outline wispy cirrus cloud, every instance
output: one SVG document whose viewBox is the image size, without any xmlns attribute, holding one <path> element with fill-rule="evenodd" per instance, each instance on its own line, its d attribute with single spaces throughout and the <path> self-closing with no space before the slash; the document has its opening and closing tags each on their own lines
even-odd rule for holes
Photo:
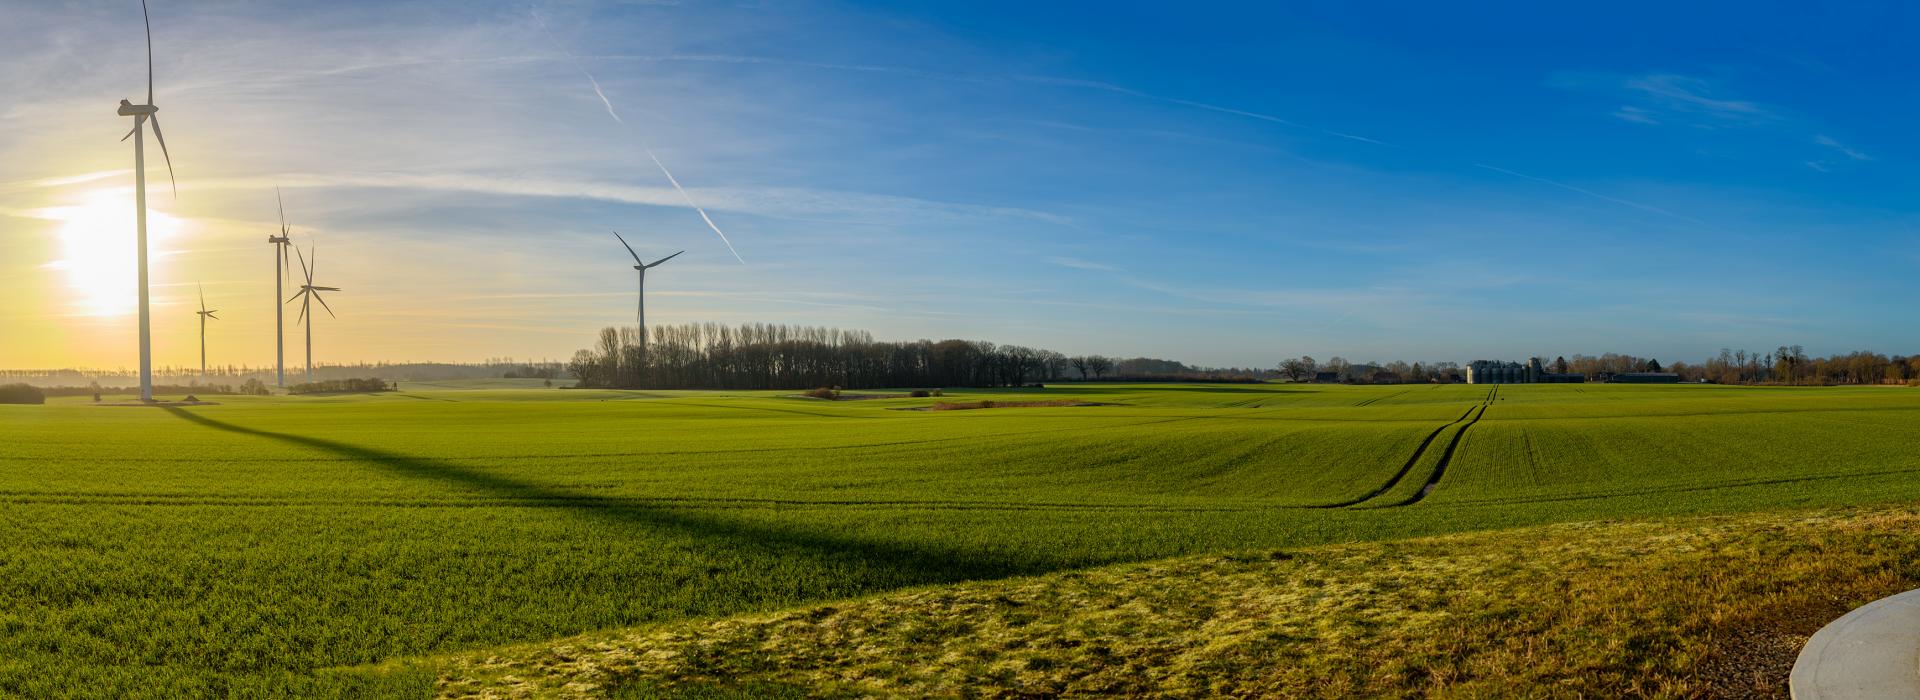
<svg viewBox="0 0 1920 700">
<path fill-rule="evenodd" d="M 1566 91 L 1599 95 L 1614 104 L 1608 115 L 1619 120 L 1648 125 L 1680 125 L 1711 129 L 1742 126 L 1752 126 L 1789 120 L 1783 110 L 1761 102 L 1735 97 L 1725 85 L 1710 79 L 1670 72 L 1637 75 L 1561 72 L 1550 76 L 1548 84 Z"/>
<path fill-rule="evenodd" d="M 1828 147 L 1853 160 L 1860 161 L 1872 160 L 1872 156 L 1843 144 L 1832 138 L 1823 134 L 1819 134 L 1814 137 L 1814 142 L 1819 145 Z"/>
<path fill-rule="evenodd" d="M 1613 112 L 1612 116 L 1625 121 L 1653 125 L 1661 123 L 1653 114 L 1651 110 L 1631 105 L 1623 105 Z"/>
<path fill-rule="evenodd" d="M 182 190 L 265 190 L 277 185 L 290 190 L 297 188 L 357 188 L 441 191 L 513 196 L 589 200 L 662 207 L 684 207 L 683 198 L 675 188 L 532 176 L 512 177 L 460 174 L 362 171 L 325 173 L 282 173 L 266 178 L 202 178 L 186 185 Z M 898 224 L 919 221 L 988 218 L 1018 218 L 1063 225 L 1072 224 L 1072 218 L 1032 209 L 947 202 L 899 196 L 790 187 L 713 187 L 691 188 L 709 208 L 783 219 L 806 218 L 836 224 L 832 217 L 861 217 Z"/>
<path fill-rule="evenodd" d="M 1044 259 L 1050 264 L 1062 267 L 1081 270 L 1108 272 L 1125 272 L 1123 268 L 1107 264 L 1072 257 L 1060 256 L 1055 256 Z"/>
<path fill-rule="evenodd" d="M 1550 83 L 1567 90 L 1598 93 L 1614 100 L 1625 100 L 1610 112 L 1611 118 L 1649 126 L 1684 126 L 1699 129 L 1741 128 L 1767 132 L 1812 132 L 1811 142 L 1830 151 L 1827 157 L 1808 158 L 1803 152 L 1790 155 L 1809 169 L 1823 173 L 1833 172 L 1845 162 L 1874 160 L 1871 155 L 1816 130 L 1818 126 L 1812 119 L 1781 107 L 1735 96 L 1722 83 L 1704 78 L 1675 73 L 1655 73 L 1635 76 L 1562 74 L 1554 75 Z"/>
<path fill-rule="evenodd" d="M 1753 101 L 1728 98 L 1724 89 L 1705 79 L 1677 74 L 1652 74 L 1627 79 L 1622 86 L 1631 94 L 1637 95 L 1643 102 L 1641 109 L 1651 109 L 1673 114 L 1684 114 L 1723 123 L 1748 123 L 1778 120 L 1780 116 L 1775 109 Z"/>
</svg>

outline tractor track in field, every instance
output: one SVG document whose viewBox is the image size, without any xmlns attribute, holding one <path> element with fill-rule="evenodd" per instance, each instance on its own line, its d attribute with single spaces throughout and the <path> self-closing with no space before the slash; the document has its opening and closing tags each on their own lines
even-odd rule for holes
<svg viewBox="0 0 1920 700">
<path fill-rule="evenodd" d="M 1412 390 L 1408 389 L 1392 394 L 1375 397 L 1363 400 L 1357 403 L 1353 404 L 1353 407 L 1365 407 L 1384 400 L 1395 398 L 1410 392 Z"/>
<path fill-rule="evenodd" d="M 1476 414 L 1456 432 L 1441 456 L 1427 482 L 1417 493 L 1395 506 L 1410 506 L 1421 501 L 1439 486 L 1441 480 L 1457 448 L 1468 430 L 1482 418 L 1491 404 L 1485 404 L 1479 407 Z"/>
<path fill-rule="evenodd" d="M 1311 506 L 1309 507 L 1323 509 L 1344 508 L 1359 505 L 1376 498 L 1390 490 L 1402 480 L 1418 462 L 1427 449 L 1445 430 L 1467 420 L 1475 409 L 1470 407 L 1462 416 L 1449 423 L 1435 429 L 1427 435 L 1397 473 L 1392 476 L 1386 483 L 1373 491 L 1360 497 L 1343 502 Z"/>
<path fill-rule="evenodd" d="M 1460 426 L 1445 448 L 1434 470 L 1420 491 L 1400 503 L 1394 503 L 1391 507 L 1408 506 L 1419 502 L 1435 489 L 1466 431 L 1481 419 L 1487 410 L 1498 398 L 1498 386 L 1494 386 L 1480 404 L 1470 408 L 1458 419 L 1433 430 L 1417 447 L 1400 469 L 1386 483 L 1364 496 L 1339 503 L 1310 506 L 1324 509 L 1347 508 L 1361 505 L 1378 498 L 1395 488 L 1411 472 L 1439 436 L 1450 428 Z"/>
</svg>

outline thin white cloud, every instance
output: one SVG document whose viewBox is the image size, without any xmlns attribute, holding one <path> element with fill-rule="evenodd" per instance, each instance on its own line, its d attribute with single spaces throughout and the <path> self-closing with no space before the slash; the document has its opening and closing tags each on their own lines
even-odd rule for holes
<svg viewBox="0 0 1920 700">
<path fill-rule="evenodd" d="M 1476 167 L 1556 187 L 1608 202 L 1674 218 L 1703 226 L 1708 226 L 1704 222 L 1661 208 L 1604 194 L 1573 185 L 1549 179 L 1526 174 L 1508 169 L 1485 164 L 1475 163 Z"/>
<path fill-rule="evenodd" d="M 1823 163 L 1819 161 L 1806 161 L 1804 164 L 1811 169 L 1819 172 L 1826 173 L 1831 172 L 1831 169 Z"/>
<path fill-rule="evenodd" d="M 1077 258 L 1062 256 L 1046 257 L 1046 262 L 1058 266 L 1082 270 L 1110 272 L 1125 272 L 1122 268 L 1106 264 Z"/>
<path fill-rule="evenodd" d="M 1690 113 L 1727 121 L 1762 121 L 1778 119 L 1778 115 L 1773 109 L 1752 101 L 1725 98 L 1715 95 L 1718 91 L 1714 85 L 1705 79 L 1675 74 L 1653 74 L 1625 80 L 1624 86 L 1627 90 L 1640 94 L 1652 104 L 1668 111 Z"/>
<path fill-rule="evenodd" d="M 1038 84 L 1084 88 L 1173 104 L 1238 116 L 1309 130 L 1336 137 L 1377 145 L 1390 146 L 1394 144 L 1363 136 L 1309 125 L 1273 115 L 1178 98 L 1163 96 L 1144 92 L 1105 82 L 1045 76 L 1023 76 L 1013 76 L 1016 80 Z"/>
<path fill-rule="evenodd" d="M 1872 160 L 1872 156 L 1843 144 L 1832 138 L 1823 134 L 1817 134 L 1814 139 L 1815 143 L 1835 150 L 1849 158 L 1858 161 Z"/>
<path fill-rule="evenodd" d="M 677 190 L 670 187 L 654 187 L 538 177 L 506 177 L 437 173 L 344 172 L 340 173 L 279 173 L 267 177 L 203 178 L 182 185 L 184 190 L 267 190 L 277 183 L 287 189 L 336 187 L 347 188 L 407 189 L 517 196 L 583 199 L 649 206 L 682 207 L 684 201 Z M 955 203 L 887 195 L 782 187 L 722 187 L 691 189 L 713 209 L 780 218 L 833 217 L 860 217 L 897 223 L 989 218 L 1020 218 L 1062 225 L 1072 224 L 1071 218 L 1029 209 Z"/>
<path fill-rule="evenodd" d="M 1619 119 L 1631 122 L 1653 125 L 1657 125 L 1661 122 L 1654 117 L 1650 111 L 1644 108 L 1630 105 L 1623 105 L 1613 112 L 1613 116 Z"/>
</svg>

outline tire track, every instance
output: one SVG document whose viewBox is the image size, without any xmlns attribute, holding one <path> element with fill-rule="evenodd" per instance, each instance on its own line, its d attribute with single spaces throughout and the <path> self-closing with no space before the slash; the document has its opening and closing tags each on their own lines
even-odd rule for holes
<svg viewBox="0 0 1920 700">
<path fill-rule="evenodd" d="M 1311 506 L 1308 507 L 1324 509 L 1343 508 L 1359 505 L 1378 497 L 1389 491 L 1404 479 L 1436 438 L 1449 428 L 1462 423 L 1474 412 L 1475 408 L 1469 408 L 1463 415 L 1455 420 L 1437 428 L 1423 440 L 1401 468 L 1383 485 L 1371 492 L 1358 498 L 1343 502 Z"/>
<path fill-rule="evenodd" d="M 1438 487 L 1458 447 L 1468 430 L 1482 418 L 1494 402 L 1498 400 L 1498 388 L 1497 384 L 1490 392 L 1485 402 L 1478 409 L 1477 413 L 1456 432 L 1442 454 L 1427 482 L 1418 492 L 1396 506 L 1409 506 L 1420 502 Z"/>
<path fill-rule="evenodd" d="M 1412 391 L 1410 388 L 1393 394 L 1379 396 L 1361 401 L 1352 405 L 1355 407 L 1365 407 L 1386 400 L 1396 398 Z"/>
</svg>

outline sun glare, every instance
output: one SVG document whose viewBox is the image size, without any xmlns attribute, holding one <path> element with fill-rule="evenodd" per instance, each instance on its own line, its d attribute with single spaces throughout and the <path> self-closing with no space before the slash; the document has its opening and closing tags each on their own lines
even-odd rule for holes
<svg viewBox="0 0 1920 700">
<path fill-rule="evenodd" d="M 47 264 L 48 268 L 64 272 L 71 292 L 66 305 L 75 312 L 95 316 L 113 316 L 133 314 L 137 309 L 136 217 L 131 193 L 122 190 L 94 192 L 84 197 L 79 204 L 45 209 L 40 212 L 46 218 L 62 222 L 57 232 L 64 257 Z M 181 219 L 153 209 L 150 202 L 148 221 L 149 274 L 155 276 L 164 246 L 182 230 Z"/>
</svg>

